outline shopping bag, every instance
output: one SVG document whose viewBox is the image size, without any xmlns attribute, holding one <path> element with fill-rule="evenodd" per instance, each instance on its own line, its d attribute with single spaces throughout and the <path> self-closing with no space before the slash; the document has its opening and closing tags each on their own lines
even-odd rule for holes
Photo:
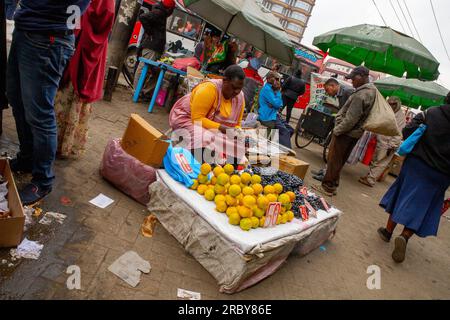
<svg viewBox="0 0 450 320">
<path fill-rule="evenodd" d="M 401 135 L 396 122 L 395 114 L 391 107 L 386 100 L 377 89 L 376 97 L 374 105 L 369 115 L 362 128 L 367 131 L 387 136 L 397 136 Z"/>
<path fill-rule="evenodd" d="M 397 152 L 400 156 L 405 156 L 412 152 L 415 146 L 426 131 L 427 127 L 425 124 L 421 124 L 418 129 L 415 130 L 402 144 L 399 148 Z"/>
<path fill-rule="evenodd" d="M 200 169 L 201 165 L 195 158 L 190 151 L 180 147 L 174 147 L 170 145 L 164 158 L 164 167 L 167 173 L 175 180 L 183 184 L 189 188 L 194 184 L 193 180 L 197 178 L 200 173 Z"/>
</svg>

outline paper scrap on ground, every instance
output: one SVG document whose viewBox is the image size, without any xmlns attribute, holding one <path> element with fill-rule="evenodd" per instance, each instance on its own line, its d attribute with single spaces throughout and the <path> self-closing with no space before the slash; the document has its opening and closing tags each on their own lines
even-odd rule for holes
<svg viewBox="0 0 450 320">
<path fill-rule="evenodd" d="M 27 231 L 30 226 L 33 222 L 32 216 L 34 212 L 34 209 L 29 207 L 26 207 L 25 205 L 24 209 L 25 221 L 24 227 L 24 231 Z"/>
<path fill-rule="evenodd" d="M 102 209 L 104 209 L 110 205 L 114 202 L 114 200 L 108 197 L 103 194 L 99 194 L 99 195 L 90 201 L 89 202 L 94 205 Z"/>
<path fill-rule="evenodd" d="M 201 294 L 197 292 L 188 291 L 188 290 L 178 288 L 177 297 L 182 300 L 201 300 Z"/>
<path fill-rule="evenodd" d="M 139 256 L 136 252 L 132 251 L 128 251 L 119 258 L 111 265 L 107 268 L 110 271 L 133 287 L 135 287 L 139 284 L 140 280 L 141 272 L 145 273 L 149 273 L 151 269 L 150 263 Z"/>
<path fill-rule="evenodd" d="M 63 223 L 67 216 L 66 215 L 54 212 L 47 212 L 39 222 L 41 224 L 45 225 L 49 225 L 54 221 L 58 222 L 59 224 L 63 224 Z"/>
<path fill-rule="evenodd" d="M 18 249 L 11 249 L 10 253 L 12 257 L 17 258 L 35 259 L 36 261 L 39 257 L 42 249 L 43 249 L 44 245 L 40 244 L 37 242 L 28 240 L 26 237 L 22 242 L 17 248 Z"/>
</svg>

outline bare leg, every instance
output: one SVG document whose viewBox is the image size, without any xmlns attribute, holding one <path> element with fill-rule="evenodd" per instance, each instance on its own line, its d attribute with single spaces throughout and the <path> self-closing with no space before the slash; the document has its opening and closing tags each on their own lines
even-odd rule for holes
<svg viewBox="0 0 450 320">
<path fill-rule="evenodd" d="M 392 219 L 390 215 L 389 218 L 389 219 L 387 223 L 386 230 L 391 234 L 393 233 L 397 225 L 397 223 L 395 223 Z"/>
<path fill-rule="evenodd" d="M 401 236 L 402 236 L 408 241 L 415 233 L 414 231 L 405 227 L 403 231 L 402 232 Z"/>
</svg>

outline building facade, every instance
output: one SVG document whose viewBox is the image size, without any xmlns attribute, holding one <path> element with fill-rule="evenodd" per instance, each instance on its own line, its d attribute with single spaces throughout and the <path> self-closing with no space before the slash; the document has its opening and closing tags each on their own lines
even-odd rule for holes
<svg viewBox="0 0 450 320">
<path fill-rule="evenodd" d="M 315 0 L 263 0 L 262 2 L 265 7 L 272 11 L 275 16 L 279 18 L 282 25 L 293 41 L 301 42 L 315 3 Z"/>
</svg>

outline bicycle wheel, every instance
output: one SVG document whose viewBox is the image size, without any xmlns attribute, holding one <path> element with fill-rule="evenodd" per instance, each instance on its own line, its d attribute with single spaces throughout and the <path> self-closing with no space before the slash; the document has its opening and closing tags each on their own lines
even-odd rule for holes
<svg viewBox="0 0 450 320">
<path fill-rule="evenodd" d="M 305 119 L 300 119 L 296 129 L 295 142 L 297 147 L 301 149 L 305 148 L 311 144 L 314 140 L 314 135 L 312 135 L 306 132 L 302 129 L 302 124 L 304 120 Z"/>
<path fill-rule="evenodd" d="M 328 159 L 328 156 L 329 146 L 331 142 L 332 134 L 332 132 L 330 132 L 325 141 L 323 145 L 323 154 L 322 154 L 324 162 L 327 163 Z"/>
</svg>

